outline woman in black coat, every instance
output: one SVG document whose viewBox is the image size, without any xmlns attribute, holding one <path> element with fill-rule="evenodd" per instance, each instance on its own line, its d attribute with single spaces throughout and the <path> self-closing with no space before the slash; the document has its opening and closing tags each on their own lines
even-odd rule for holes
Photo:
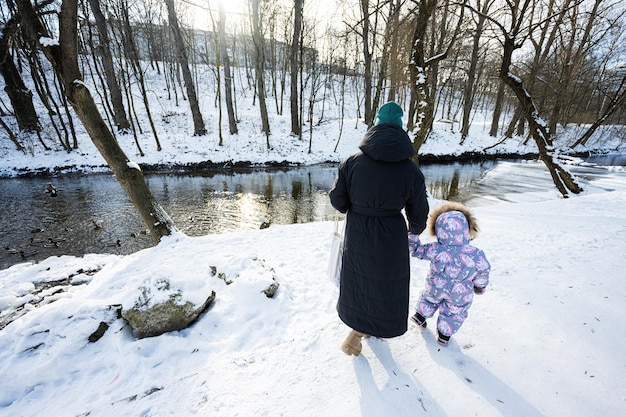
<svg viewBox="0 0 626 417">
<path fill-rule="evenodd" d="M 407 231 L 419 235 L 425 228 L 429 209 L 423 173 L 411 159 L 414 153 L 412 142 L 402 127 L 402 108 L 394 102 L 389 102 L 382 106 L 377 114 L 376 125 L 369 129 L 359 145 L 360 152 L 348 158 L 340 164 L 335 182 L 330 192 L 331 205 L 342 213 L 347 213 L 339 297 L 337 308 L 340 319 L 353 330 L 340 348 L 346 353 L 358 356 L 361 350 L 361 337 L 371 335 L 383 338 L 389 338 L 404 334 L 407 330 L 410 272 Z M 401 213 L 404 208 L 407 219 Z"/>
</svg>

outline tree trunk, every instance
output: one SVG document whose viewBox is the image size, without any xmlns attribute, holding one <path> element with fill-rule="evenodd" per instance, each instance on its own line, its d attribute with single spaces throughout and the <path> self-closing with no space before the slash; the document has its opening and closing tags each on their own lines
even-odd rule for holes
<svg viewBox="0 0 626 417">
<path fill-rule="evenodd" d="M 415 28 L 413 36 L 413 44 L 410 71 L 412 92 L 415 96 L 415 100 L 412 100 L 416 107 L 416 122 L 417 131 L 414 138 L 415 160 L 417 160 L 417 155 L 420 148 L 425 141 L 432 125 L 434 118 L 434 104 L 429 91 L 426 73 L 425 40 L 428 23 L 436 8 L 436 0 L 423 0 L 420 4 L 415 23 Z"/>
<path fill-rule="evenodd" d="M 474 93 L 479 55 L 480 41 L 483 33 L 483 29 L 490 3 L 486 0 L 482 8 L 482 12 L 478 17 L 477 26 L 473 38 L 473 44 L 468 75 L 468 77 L 464 91 L 463 110 L 461 129 L 461 145 L 463 144 L 469 133 L 471 111 L 474 104 Z"/>
<path fill-rule="evenodd" d="M 390 52 L 389 77 L 389 88 L 387 96 L 387 101 L 397 101 L 397 93 L 398 83 L 401 77 L 400 72 L 405 72 L 402 70 L 399 71 L 399 63 L 403 61 L 398 55 L 399 53 L 399 46 L 398 35 L 399 29 L 401 0 L 395 0 L 391 7 L 393 7 L 395 11 L 393 15 L 393 21 L 392 25 L 394 29 L 394 33 L 391 40 Z"/>
<path fill-rule="evenodd" d="M 290 100 L 291 122 L 291 133 L 299 137 L 301 134 L 301 129 L 299 117 L 299 108 L 298 75 L 299 65 L 298 67 L 300 44 L 300 40 L 302 27 L 303 9 L 304 0 L 295 0 L 294 5 L 294 25 L 292 42 L 290 48 Z"/>
<path fill-rule="evenodd" d="M 33 94 L 26 86 L 9 52 L 9 41 L 11 34 L 16 32 L 18 23 L 14 16 L 9 19 L 0 32 L 0 72 L 5 82 L 5 91 L 11 102 L 20 131 L 31 132 L 39 132 L 41 129 L 38 116 L 33 104 L 32 98 Z"/>
<path fill-rule="evenodd" d="M 522 80 L 510 73 L 511 62 L 513 53 L 518 47 L 513 36 L 505 36 L 503 56 L 499 76 L 502 80 L 514 93 L 523 109 L 524 115 L 529 125 L 529 130 L 539 149 L 539 156 L 548 169 L 555 185 L 564 197 L 568 197 L 570 191 L 575 194 L 579 194 L 582 190 L 568 171 L 563 168 L 555 159 L 550 146 L 550 134 L 545 123 L 540 119 L 538 111 L 530 95 L 523 86 Z"/>
<path fill-rule="evenodd" d="M 0 118 L 0 127 L 1 127 L 6 131 L 8 136 L 14 144 L 15 145 L 17 150 L 22 152 L 22 153 L 26 154 L 26 150 L 18 140 L 16 136 L 11 130 L 7 124 Z"/>
<path fill-rule="evenodd" d="M 270 130 L 269 121 L 266 104 L 265 82 L 264 75 L 265 64 L 264 43 L 260 25 L 259 8 L 259 4 L 260 0 L 253 0 L 252 20 L 254 44 L 255 48 L 255 66 L 257 93 L 259 100 L 259 105 L 261 114 L 262 126 L 262 130 L 266 136 L 266 143 L 267 149 L 270 149 L 270 144 L 269 140 Z"/>
<path fill-rule="evenodd" d="M 571 37 L 569 43 L 566 47 L 566 56 L 562 66 L 562 70 L 555 96 L 555 103 L 549 121 L 550 134 L 555 134 L 557 125 L 564 122 L 562 121 L 567 102 L 572 100 L 572 93 L 576 79 L 576 75 L 584 58 L 584 52 L 592 41 L 591 36 L 592 29 L 598 16 L 598 10 L 601 4 L 605 0 L 594 0 L 594 5 L 591 11 L 585 13 L 589 17 L 582 36 L 578 35 L 576 22 L 572 22 L 571 33 Z M 579 11 L 574 9 L 576 15 Z"/>
<path fill-rule="evenodd" d="M 489 133 L 489 135 L 493 137 L 497 137 L 499 128 L 499 124 L 502 112 L 503 105 L 504 99 L 505 85 L 501 80 L 498 84 L 496 99 L 492 116 L 492 121 Z"/>
<path fill-rule="evenodd" d="M 626 85 L 626 76 L 622 78 L 622 79 L 615 95 L 610 100 L 608 104 L 600 116 L 585 132 L 576 142 L 571 145 L 571 149 L 579 145 L 585 145 L 590 138 L 597 129 L 604 124 L 609 117 L 622 108 L 622 107 L 626 102 L 626 91 L 624 88 Z"/>
<path fill-rule="evenodd" d="M 450 10 L 450 1 L 445 1 L 441 12 L 440 25 L 431 24 L 431 47 L 430 56 L 434 56 L 438 48 L 445 44 L 445 40 L 449 36 L 449 32 L 446 26 L 449 20 Z M 430 73 L 429 82 L 429 91 L 432 92 L 433 98 L 432 96 L 433 103 L 435 103 L 437 99 L 437 94 L 439 83 L 439 63 L 438 61 L 429 66 Z M 455 54 L 454 61 L 450 64 L 449 68 L 456 68 L 458 59 Z M 436 111 L 437 106 L 433 104 L 433 111 Z M 451 89 L 446 89 L 449 91 L 445 94 L 449 95 Z M 439 35 L 437 39 L 436 38 L 437 32 Z M 442 109 L 442 115 L 444 110 Z M 447 115 L 446 118 L 450 118 Z"/>
<path fill-rule="evenodd" d="M 100 0 L 89 0 L 90 5 L 95 18 L 96 26 L 98 31 L 99 41 L 101 46 L 100 50 L 104 69 L 105 77 L 110 96 L 113 109 L 113 114 L 114 122 L 118 130 L 123 130 L 130 129 L 130 123 L 127 117 L 123 103 L 123 96 L 115 73 L 114 64 L 110 48 L 111 47 L 108 33 L 106 20 L 104 15 L 101 10 L 100 4 Z"/>
<path fill-rule="evenodd" d="M 390 56 L 389 51 L 394 41 L 397 42 L 397 16 L 399 11 L 394 8 L 395 4 L 390 2 L 390 8 L 384 35 L 383 40 L 383 49 L 380 62 L 379 75 L 374 94 L 372 105 L 372 109 L 378 109 L 380 105 L 380 98 L 383 93 L 383 88 L 388 80 Z"/>
<path fill-rule="evenodd" d="M 220 15 L 219 30 L 219 41 L 222 61 L 224 66 L 224 86 L 226 103 L 229 122 L 229 130 L 231 135 L 238 133 L 237 121 L 235 116 L 232 95 L 232 78 L 230 60 L 226 46 L 226 37 L 225 28 L 226 16 L 223 3 L 219 1 L 219 11 Z"/>
<path fill-rule="evenodd" d="M 374 112 L 372 106 L 372 53 L 370 52 L 369 41 L 369 0 L 360 0 L 361 7 L 363 28 L 362 29 L 362 41 L 364 65 L 364 121 L 368 127 L 373 125 L 374 119 Z"/>
<path fill-rule="evenodd" d="M 180 65 L 191 109 L 194 126 L 194 135 L 199 136 L 206 135 L 207 131 L 201 113 L 195 87 L 189 65 L 186 49 L 179 25 L 175 9 L 173 0 L 165 0 L 167 5 L 168 13 L 168 21 L 174 37 L 176 54 L 179 65 Z"/>
<path fill-rule="evenodd" d="M 148 228 L 153 238 L 158 242 L 161 237 L 168 235 L 176 230 L 170 218 L 153 197 L 137 164 L 128 159 L 118 144 L 102 117 L 89 90 L 82 81 L 82 75 L 79 71 L 77 41 L 77 0 L 64 0 L 59 15 L 59 45 L 43 45 L 43 51 L 52 64 L 55 72 L 64 85 L 67 98 L 93 142 L 108 164 Z M 22 18 L 24 37 L 34 44 L 39 43 L 41 38 L 52 38 L 36 14 L 29 0 L 16 0 Z"/>
<path fill-rule="evenodd" d="M 122 17 L 123 26 L 120 30 L 125 54 L 125 61 L 130 63 L 133 72 L 136 78 L 141 94 L 148 121 L 157 146 L 157 150 L 161 151 L 162 149 L 156 128 L 154 123 L 148 98 L 148 92 L 145 83 L 144 74 L 139 57 L 139 53 L 134 40 L 133 32 L 133 28 L 130 21 L 129 10 L 127 3 L 121 2 L 119 11 Z M 134 110 L 134 102 L 132 95 L 128 94 L 129 102 L 129 111 L 133 111 L 134 116 L 141 133 L 141 126 Z M 143 151 L 140 155 L 144 156 Z"/>
</svg>

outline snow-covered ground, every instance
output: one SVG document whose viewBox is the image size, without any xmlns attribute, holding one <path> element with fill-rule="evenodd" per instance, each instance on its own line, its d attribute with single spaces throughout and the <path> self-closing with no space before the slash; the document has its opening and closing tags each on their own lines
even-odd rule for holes
<svg viewBox="0 0 626 417">
<path fill-rule="evenodd" d="M 338 349 L 348 330 L 335 315 L 337 290 L 325 275 L 332 222 L 277 226 L 265 230 L 196 237 L 170 236 L 157 246 L 125 257 L 110 255 L 50 258 L 38 264 L 20 264 L 0 272 L 0 308 L 2 317 L 22 307 L 27 313 L 0 331 L 0 414 L 7 416 L 58 415 L 71 416 L 408 416 L 621 416 L 626 405 L 626 362 L 623 350 L 626 331 L 626 286 L 623 275 L 626 260 L 626 185 L 622 179 L 620 191 L 593 193 L 575 198 L 534 203 L 502 203 L 474 209 L 483 231 L 474 243 L 485 251 L 493 266 L 490 288 L 472 305 L 469 318 L 447 348 L 439 347 L 430 328 L 422 333 L 413 325 L 401 338 L 366 340 L 361 357 L 348 357 Z M 213 307 L 188 329 L 138 341 L 124 321 L 115 317 L 112 305 L 131 304 L 137 299 L 139 286 L 165 276 L 186 292 L 209 288 L 218 294 Z M 55 287 L 46 290 L 48 296 L 37 308 L 28 304 L 35 283 L 71 278 L 75 285 L 55 295 Z M 428 262 L 411 259 L 411 299 L 416 302 L 427 272 Z M 88 339 L 103 321 L 111 326 L 101 339 L 91 344 Z M 274 279 L 281 284 L 273 300 L 262 292 Z M 213 274 L 212 266 L 234 282 L 229 285 Z M 82 271 L 99 270 L 94 276 Z"/>
<path fill-rule="evenodd" d="M 498 203 L 474 208 L 482 230 L 475 244 L 485 251 L 492 265 L 491 284 L 484 295 L 476 298 L 467 321 L 446 349 L 436 343 L 431 327 L 422 333 L 413 326 L 401 338 L 366 340 L 361 357 L 348 357 L 338 349 L 348 332 L 335 313 L 337 290 L 325 276 L 332 222 L 274 226 L 268 229 L 194 237 L 178 234 L 165 238 L 159 245 L 127 256 L 97 255 L 53 257 L 36 264 L 25 263 L 0 271 L 0 319 L 17 318 L 0 331 L 0 416 L 282 416 L 291 417 L 346 416 L 482 416 L 621 416 L 626 408 L 626 357 L 622 349 L 626 338 L 626 210 L 626 179 L 622 168 L 614 167 L 614 173 L 596 181 L 580 196 L 562 200 L 554 190 L 541 190 L 542 198 L 511 198 L 515 203 Z M 218 146 L 212 97 L 204 98 L 210 134 L 204 137 L 191 137 L 190 115 L 182 108 L 160 119 L 163 151 L 157 153 L 148 133 L 139 137 L 146 156 L 138 156 L 131 135 L 118 137 L 129 158 L 141 164 L 247 161 L 258 164 L 272 161 L 308 164 L 341 160 L 355 151 L 365 128 L 353 115 L 346 120 L 337 152 L 333 152 L 340 127 L 336 116 L 315 127 L 310 153 L 307 132 L 301 142 L 289 135 L 289 116 L 272 115 L 271 150 L 265 148 L 265 136 L 259 133 L 255 107 L 241 104 L 242 122 L 238 136 L 225 135 L 225 146 Z M 142 288 L 164 279 L 191 297 L 216 291 L 215 304 L 186 330 L 138 340 L 111 306 L 134 304 Z M 52 170 L 57 166 L 89 172 L 101 170 L 104 162 L 87 137 L 81 133 L 77 152 L 44 151 L 36 142 L 28 142 L 26 155 L 13 150 L 9 140 L 0 140 L 0 175 L 11 176 L 21 171 Z M 449 124 L 439 123 L 421 152 L 448 156 L 483 149 L 499 140 L 485 135 L 489 125 L 477 119 L 463 147 Z M 416 302 L 429 266 L 427 262 L 411 259 L 411 300 Z M 515 137 L 494 148 L 491 152 L 508 153 L 535 152 L 532 140 L 525 146 Z M 616 135 L 592 143 L 590 149 L 620 151 L 624 145 Z M 110 326 L 102 338 L 92 343 L 87 340 L 103 321 Z M 261 292 L 274 280 L 281 284 L 274 298 L 268 298 Z M 491 175 L 504 181 L 517 180 L 501 170 Z M 50 286 L 35 296 L 45 282 Z"/>
</svg>

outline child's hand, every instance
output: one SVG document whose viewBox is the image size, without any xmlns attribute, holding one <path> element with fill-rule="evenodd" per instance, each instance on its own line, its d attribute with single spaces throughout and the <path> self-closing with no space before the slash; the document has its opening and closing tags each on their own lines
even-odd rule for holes
<svg viewBox="0 0 626 417">
<path fill-rule="evenodd" d="M 420 240 L 418 235 L 408 232 L 408 243 L 409 249 L 411 254 L 413 254 L 421 244 Z"/>
<path fill-rule="evenodd" d="M 408 233 L 408 240 L 410 244 L 418 244 L 419 246 L 420 242 L 419 235 L 409 232 Z"/>
</svg>

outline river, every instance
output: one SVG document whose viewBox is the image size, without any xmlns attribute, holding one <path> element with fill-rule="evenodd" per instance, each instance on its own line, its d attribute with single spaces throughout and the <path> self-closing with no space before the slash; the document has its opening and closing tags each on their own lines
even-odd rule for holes
<svg viewBox="0 0 626 417">
<path fill-rule="evenodd" d="M 38 261 L 51 256 L 70 255 L 79 256 L 88 253 L 128 254 L 153 245 L 152 239 L 145 234 L 145 226 L 114 177 L 107 174 L 67 175 L 52 178 L 20 178 L 0 179 L 0 233 L 1 239 L 0 270 L 24 261 Z M 330 206 L 327 194 L 335 179 L 336 165 L 298 168 L 211 172 L 200 174 L 149 174 L 146 178 L 151 191 L 181 231 L 190 236 L 258 229 L 267 225 L 290 224 L 330 220 L 334 218 L 334 209 Z M 532 201 L 558 197 L 545 166 L 534 161 L 486 161 L 478 163 L 460 163 L 425 165 L 421 167 L 426 178 L 429 195 L 433 198 L 464 202 L 470 207 L 507 201 Z M 626 157 L 617 160 L 604 157 L 571 168 L 586 188 L 597 183 L 609 191 L 626 183 L 626 175 L 623 170 L 611 171 L 601 165 L 626 165 Z M 48 181 L 58 189 L 58 196 L 54 197 L 45 192 Z"/>
</svg>

